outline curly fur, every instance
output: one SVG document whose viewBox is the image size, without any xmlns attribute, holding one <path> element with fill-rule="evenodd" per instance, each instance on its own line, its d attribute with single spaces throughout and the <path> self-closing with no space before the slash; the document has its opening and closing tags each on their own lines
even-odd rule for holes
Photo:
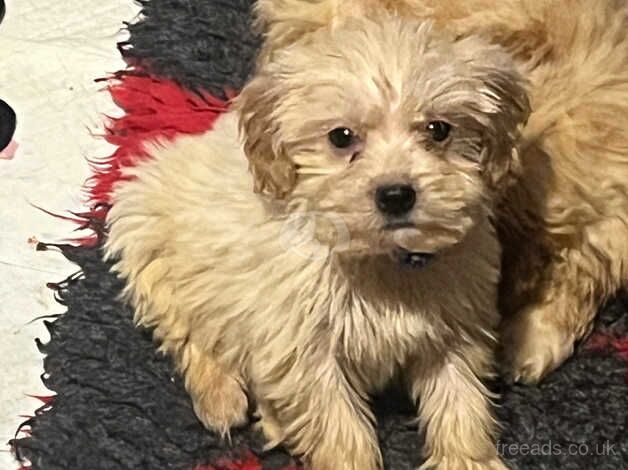
<svg viewBox="0 0 628 470">
<path fill-rule="evenodd" d="M 108 255 L 121 257 L 114 268 L 127 279 L 126 294 L 136 308 L 137 322 L 152 327 L 164 350 L 175 356 L 199 416 L 207 426 L 222 433 L 246 421 L 247 394 L 254 399 L 269 445 L 284 444 L 314 469 L 377 469 L 382 465 L 367 396 L 400 377 L 414 399 L 421 398 L 418 414 L 425 426 L 427 466 L 440 465 L 446 468 L 504 468 L 494 447 L 495 423 L 490 410 L 490 395 L 479 379 L 493 374 L 493 353 L 499 317 L 496 306 L 500 251 L 492 221 L 496 186 L 515 159 L 519 124 L 527 118 L 528 104 L 521 80 L 507 53 L 476 38 L 453 39 L 425 24 L 384 17 L 376 22 L 362 18 L 312 35 L 273 55 L 241 93 L 233 112 L 223 117 L 211 133 L 148 149 L 154 158 L 127 172 L 131 180 L 118 185 L 109 217 Z M 376 209 L 373 195 L 378 187 L 393 183 L 411 184 L 419 193 L 419 202 L 399 227 L 387 229 L 389 220 Z M 361 141 L 349 152 L 331 147 L 326 134 L 339 125 L 353 127 Z M 391 256 L 397 251 L 437 253 L 434 261 L 422 270 L 408 269 Z M 454 131 L 446 142 L 431 141 L 426 125 L 436 118 L 453 123 Z"/>
</svg>

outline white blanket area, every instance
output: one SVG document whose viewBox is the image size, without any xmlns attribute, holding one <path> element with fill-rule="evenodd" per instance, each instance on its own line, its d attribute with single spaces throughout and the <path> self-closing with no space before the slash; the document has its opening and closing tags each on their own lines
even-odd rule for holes
<svg viewBox="0 0 628 470">
<path fill-rule="evenodd" d="M 82 208 L 81 186 L 89 171 L 85 158 L 103 157 L 113 152 L 110 146 L 89 133 L 102 133 L 103 115 L 119 115 L 119 111 L 95 79 L 124 68 L 115 44 L 127 36 L 121 29 L 123 20 L 133 20 L 139 9 L 131 0 L 6 0 L 7 14 L 0 27 L 0 97 L 15 109 L 18 119 L 18 128 L 15 139 L 20 146 L 13 160 L 0 160 L 0 469 L 9 470 L 17 468 L 6 444 L 22 420 L 21 415 L 31 415 L 41 403 L 27 395 L 51 395 L 40 382 L 43 356 L 36 349 L 34 338 L 49 339 L 41 321 L 29 322 L 37 316 L 61 313 L 65 310 L 53 300 L 53 292 L 46 288 L 46 283 L 60 281 L 78 269 L 56 252 L 35 252 L 27 240 L 32 236 L 42 241 L 60 241 L 73 235 L 74 226 L 38 211 L 32 204 L 57 212 Z"/>
</svg>

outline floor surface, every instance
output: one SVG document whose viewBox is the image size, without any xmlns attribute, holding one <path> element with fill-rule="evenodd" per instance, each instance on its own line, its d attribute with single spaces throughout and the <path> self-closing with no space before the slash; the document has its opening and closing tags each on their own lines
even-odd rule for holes
<svg viewBox="0 0 628 470">
<path fill-rule="evenodd" d="M 100 85 L 93 80 L 125 67 L 115 46 L 125 35 L 121 21 L 133 19 L 139 9 L 131 0 L 63 0 L 6 0 L 7 14 L 0 28 L 0 97 L 14 108 L 18 117 L 18 128 L 15 139 L 20 147 L 12 160 L 0 160 L 0 470 L 10 470 L 16 467 L 6 445 L 25 415 L 31 414 L 41 404 L 29 395 L 48 395 L 40 381 L 42 358 L 34 343 L 35 338 L 48 339 L 41 321 L 30 322 L 37 316 L 63 313 L 63 307 L 55 303 L 52 291 L 46 288 L 46 282 L 61 281 L 77 269 L 56 252 L 36 252 L 28 240 L 33 237 L 42 241 L 60 241 L 72 235 L 73 226 L 39 211 L 33 205 L 57 212 L 82 208 L 81 186 L 89 171 L 86 159 L 107 156 L 112 150 L 103 140 L 92 135 L 102 132 L 103 116 L 120 113 Z"/>
</svg>

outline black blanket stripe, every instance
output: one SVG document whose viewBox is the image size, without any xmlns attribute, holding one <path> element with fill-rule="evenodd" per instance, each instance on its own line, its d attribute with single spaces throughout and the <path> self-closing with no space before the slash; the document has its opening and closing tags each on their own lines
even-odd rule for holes
<svg viewBox="0 0 628 470">
<path fill-rule="evenodd" d="M 225 89 L 239 90 L 254 67 L 255 58 L 259 45 L 259 39 L 251 29 L 252 17 L 250 13 L 254 0 L 138 0 L 142 7 L 143 21 L 128 25 L 130 40 L 119 45 L 123 55 L 130 62 L 137 61 L 148 66 L 154 74 L 175 80 L 190 89 L 211 91 L 216 97 L 224 97 Z"/>
</svg>

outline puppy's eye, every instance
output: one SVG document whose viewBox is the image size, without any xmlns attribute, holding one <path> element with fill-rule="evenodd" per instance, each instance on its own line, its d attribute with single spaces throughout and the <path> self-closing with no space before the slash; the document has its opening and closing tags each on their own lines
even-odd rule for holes
<svg viewBox="0 0 628 470">
<path fill-rule="evenodd" d="M 331 130 L 328 135 L 329 140 L 334 147 L 341 149 L 345 149 L 352 146 L 356 143 L 356 137 L 354 133 L 351 129 L 342 127 Z"/>
<path fill-rule="evenodd" d="M 451 125 L 444 121 L 433 121 L 429 122 L 426 128 L 428 132 L 430 132 L 432 139 L 437 142 L 442 142 L 446 140 L 449 136 L 451 129 Z"/>
</svg>

